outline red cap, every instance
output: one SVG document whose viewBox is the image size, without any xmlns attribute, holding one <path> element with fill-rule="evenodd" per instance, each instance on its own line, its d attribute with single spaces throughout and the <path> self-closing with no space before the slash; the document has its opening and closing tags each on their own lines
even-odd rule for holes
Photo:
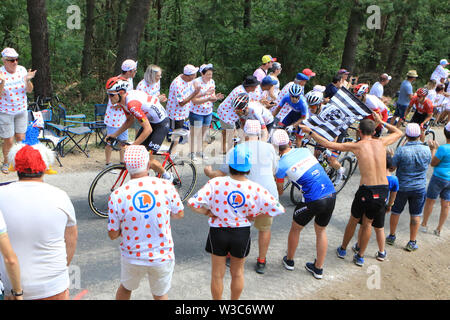
<svg viewBox="0 0 450 320">
<path fill-rule="evenodd" d="M 302 73 L 310 77 L 312 77 L 316 75 L 316 73 L 314 73 L 311 69 L 307 68 L 305 69 L 303 69 Z"/>
</svg>

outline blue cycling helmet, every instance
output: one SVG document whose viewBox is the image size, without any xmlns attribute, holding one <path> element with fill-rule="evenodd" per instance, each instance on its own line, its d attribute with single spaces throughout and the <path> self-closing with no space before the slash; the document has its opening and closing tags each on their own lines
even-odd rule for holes
<svg viewBox="0 0 450 320">
<path fill-rule="evenodd" d="M 294 97 L 298 97 L 303 94 L 303 87 L 299 85 L 294 83 L 294 85 L 293 83 L 289 89 L 289 95 Z"/>
</svg>

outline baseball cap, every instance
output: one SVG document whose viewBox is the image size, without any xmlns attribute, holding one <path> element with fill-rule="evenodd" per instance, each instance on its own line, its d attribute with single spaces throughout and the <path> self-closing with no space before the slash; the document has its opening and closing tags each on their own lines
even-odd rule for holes
<svg viewBox="0 0 450 320">
<path fill-rule="evenodd" d="M 413 138 L 418 137 L 421 135 L 421 129 L 419 125 L 420 124 L 414 123 L 408 123 L 408 125 L 406 127 L 406 136 Z"/>
<path fill-rule="evenodd" d="M 274 80 L 269 76 L 267 76 L 263 78 L 261 82 L 261 86 L 268 85 L 276 85 L 277 83 L 278 82 Z"/>
<path fill-rule="evenodd" d="M 284 145 L 288 145 L 290 141 L 289 138 L 289 137 L 286 131 L 281 129 L 278 129 L 274 131 L 274 132 L 271 140 L 273 145 L 278 146 Z"/>
<path fill-rule="evenodd" d="M 11 48 L 5 48 L 1 53 L 2 57 L 4 58 L 8 57 L 9 58 L 18 58 L 19 56 L 15 49 Z"/>
<path fill-rule="evenodd" d="M 129 71 L 137 69 L 137 67 L 138 63 L 133 60 L 129 59 L 128 59 L 123 62 L 121 67 L 122 71 L 126 72 Z"/>
<path fill-rule="evenodd" d="M 265 64 L 270 62 L 274 62 L 278 60 L 277 59 L 272 57 L 273 56 L 268 55 L 264 55 L 262 58 L 262 63 Z"/>
<path fill-rule="evenodd" d="M 213 64 L 204 64 L 199 67 L 199 72 L 204 72 L 202 71 L 206 69 L 210 70 L 213 70 Z"/>
<path fill-rule="evenodd" d="M 445 59 L 441 59 L 440 61 L 440 65 L 447 65 L 450 63 Z"/>
<path fill-rule="evenodd" d="M 248 119 L 245 123 L 244 128 L 244 130 L 245 134 L 250 135 L 260 135 L 261 133 L 261 125 L 259 121 L 257 120 Z"/>
<path fill-rule="evenodd" d="M 326 87 L 321 85 L 316 85 L 313 87 L 313 91 L 321 92 L 323 93 L 326 89 Z"/>
<path fill-rule="evenodd" d="M 390 80 L 392 79 L 392 76 L 390 76 L 386 73 L 384 73 L 380 76 L 383 78 Z"/>
<path fill-rule="evenodd" d="M 338 74 L 350 74 L 350 72 L 348 70 L 344 69 L 340 69 L 338 72 Z"/>
<path fill-rule="evenodd" d="M 307 68 L 305 69 L 303 69 L 302 73 L 309 77 L 312 77 L 316 75 L 316 73 L 314 73 L 311 69 Z"/>
<path fill-rule="evenodd" d="M 302 73 L 298 73 L 296 76 L 296 79 L 299 80 L 309 80 L 310 78 L 306 75 Z"/>
<path fill-rule="evenodd" d="M 131 145 L 126 148 L 124 156 L 124 160 L 126 167 L 130 174 L 134 174 L 142 172 L 147 170 L 148 168 L 149 157 L 149 153 L 144 146 L 140 145 Z"/>
<path fill-rule="evenodd" d="M 194 75 L 198 72 L 199 68 L 196 67 L 190 64 L 189 64 L 185 66 L 183 72 L 184 75 Z"/>
<path fill-rule="evenodd" d="M 240 172 L 246 172 L 250 170 L 251 168 L 250 155 L 250 151 L 248 147 L 244 144 L 237 144 L 232 150 L 229 155 L 228 160 L 228 165 L 232 168 Z"/>
</svg>

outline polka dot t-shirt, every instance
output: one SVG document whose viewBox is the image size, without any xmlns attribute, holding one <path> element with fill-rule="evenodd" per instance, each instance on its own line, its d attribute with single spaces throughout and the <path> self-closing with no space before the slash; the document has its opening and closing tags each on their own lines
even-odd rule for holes
<svg viewBox="0 0 450 320">
<path fill-rule="evenodd" d="M 2 73 L 5 79 L 4 89 L 2 94 L 0 96 L 0 113 L 4 113 L 12 115 L 22 112 L 27 110 L 26 83 L 24 78 L 27 74 L 27 70 L 22 66 L 17 66 L 16 72 L 13 75 L 7 72 L 3 65 L 0 69 L 0 73 Z"/>
<path fill-rule="evenodd" d="M 228 176 L 226 177 L 220 177 L 210 180 L 200 189 L 196 195 L 188 200 L 189 205 L 198 208 L 204 207 L 209 209 L 216 217 L 208 219 L 210 227 L 227 227 L 234 228 L 251 226 L 251 223 L 246 216 L 253 217 L 263 214 L 274 216 L 284 213 L 285 209 L 267 190 L 258 184 L 249 180 L 245 181 L 237 181 Z"/>
<path fill-rule="evenodd" d="M 209 101 L 202 104 L 196 104 L 192 103 L 190 111 L 195 114 L 200 115 L 208 115 L 212 113 L 213 109 L 213 102 Z M 203 99 L 204 98 L 212 96 L 210 95 L 205 95 L 205 93 L 209 90 L 214 89 L 215 91 L 215 83 L 213 79 L 212 79 L 206 83 L 202 80 L 202 76 L 192 81 L 197 82 L 200 86 L 201 88 L 199 96 Z"/>
<path fill-rule="evenodd" d="M 236 114 L 232 108 L 232 103 L 235 98 L 241 93 L 247 93 L 245 89 L 242 85 L 240 85 L 232 90 L 232 91 L 224 100 L 219 106 L 217 110 L 217 114 L 220 120 L 221 120 L 226 123 L 230 124 L 234 124 L 239 118 Z"/>
<path fill-rule="evenodd" d="M 122 255 L 127 261 L 133 264 L 152 266 L 163 264 L 166 260 L 174 260 L 173 243 L 170 221 L 170 214 L 179 214 L 184 208 L 180 196 L 172 184 L 165 180 L 154 177 L 145 177 L 131 180 L 111 194 L 109 201 L 109 214 L 108 231 L 122 231 L 120 247 Z"/>
<path fill-rule="evenodd" d="M 147 83 L 145 79 L 144 79 L 140 81 L 136 88 L 136 90 L 138 90 L 143 91 L 152 96 L 154 96 L 158 97 L 160 94 L 160 81 L 158 81 L 152 84 Z"/>
<path fill-rule="evenodd" d="M 168 114 L 170 119 L 179 121 L 180 120 L 185 120 L 189 115 L 189 111 L 191 107 L 192 102 L 187 103 L 183 106 L 180 106 L 179 102 L 182 102 L 192 94 L 194 90 L 191 82 L 186 82 L 181 78 L 181 74 L 178 77 L 174 79 L 170 86 L 168 99 L 166 107 Z"/>
</svg>

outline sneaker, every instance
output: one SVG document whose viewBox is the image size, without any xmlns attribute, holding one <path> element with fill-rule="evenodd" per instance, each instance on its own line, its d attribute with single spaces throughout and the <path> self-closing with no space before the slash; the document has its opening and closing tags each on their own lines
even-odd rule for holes
<svg viewBox="0 0 450 320">
<path fill-rule="evenodd" d="M 359 256 L 359 254 L 355 254 L 353 258 L 353 262 L 358 266 L 362 267 L 364 264 L 364 258 Z"/>
<path fill-rule="evenodd" d="M 172 183 L 174 181 L 174 177 L 173 176 L 170 172 L 166 171 L 162 174 L 161 178 L 167 180 Z"/>
<path fill-rule="evenodd" d="M 383 252 L 377 251 L 376 256 L 375 254 L 375 258 L 379 261 L 383 261 L 385 260 L 387 255 L 386 251 Z"/>
<path fill-rule="evenodd" d="M 393 245 L 396 239 L 396 236 L 395 235 L 391 235 L 390 233 L 386 239 L 386 243 L 390 245 Z"/>
<path fill-rule="evenodd" d="M 440 231 L 436 229 L 436 230 L 433 231 L 434 235 L 438 236 L 439 238 L 440 236 Z"/>
<path fill-rule="evenodd" d="M 5 174 L 8 174 L 9 172 L 9 164 L 7 163 L 3 163 L 2 167 L 1 168 L 1 172 Z"/>
<path fill-rule="evenodd" d="M 337 175 L 335 180 L 334 183 L 335 186 L 340 184 L 343 178 L 344 178 L 345 168 L 341 167 L 337 172 Z"/>
<path fill-rule="evenodd" d="M 292 271 L 294 270 L 294 260 L 289 260 L 288 261 L 287 256 L 284 256 L 282 260 L 284 266 L 287 270 Z"/>
<path fill-rule="evenodd" d="M 264 274 L 265 270 L 266 262 L 260 262 L 258 258 L 255 266 L 255 271 L 260 274 Z"/>
<path fill-rule="evenodd" d="M 416 240 L 414 241 L 409 241 L 406 246 L 405 249 L 406 250 L 410 252 L 414 251 L 418 249 L 417 241 Z"/>
<path fill-rule="evenodd" d="M 314 263 L 306 263 L 305 268 L 310 272 L 311 272 L 314 277 L 314 278 L 318 279 L 322 279 L 323 275 L 323 269 L 318 269 L 315 265 L 315 260 Z"/>
<path fill-rule="evenodd" d="M 342 259 L 344 259 L 346 255 L 346 251 L 344 248 L 343 250 L 341 246 L 339 246 L 336 251 L 338 257 Z"/>
<path fill-rule="evenodd" d="M 352 249 L 354 253 L 359 253 L 360 249 L 358 246 L 358 243 L 355 243 L 353 247 L 352 245 Z"/>
<path fill-rule="evenodd" d="M 428 227 L 426 226 L 422 226 L 422 224 L 420 227 L 420 231 L 424 233 L 427 233 L 428 231 Z"/>
</svg>

